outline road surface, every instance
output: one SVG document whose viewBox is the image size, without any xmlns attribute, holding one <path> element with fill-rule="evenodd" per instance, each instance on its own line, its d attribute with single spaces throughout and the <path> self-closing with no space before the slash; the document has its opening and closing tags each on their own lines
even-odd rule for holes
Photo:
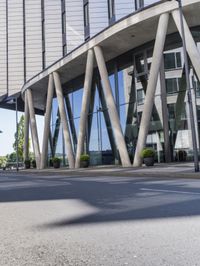
<svg viewBox="0 0 200 266">
<path fill-rule="evenodd" d="M 84 176 L 44 176 L 12 174 L 0 174 L 0 265 L 5 266 L 20 266 L 73 265 L 80 266 L 84 265 L 91 266 L 101 265 L 112 266 L 124 265 L 143 266 L 169 266 L 200 265 L 200 181 L 189 179 L 173 179 L 149 177 L 116 177 L 108 173 L 108 176 L 93 176 L 87 177 L 85 171 Z"/>
</svg>

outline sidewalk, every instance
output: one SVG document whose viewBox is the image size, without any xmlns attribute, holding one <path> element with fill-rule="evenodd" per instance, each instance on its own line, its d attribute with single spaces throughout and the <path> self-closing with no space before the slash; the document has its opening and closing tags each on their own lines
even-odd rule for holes
<svg viewBox="0 0 200 266">
<path fill-rule="evenodd" d="M 184 163 L 156 164 L 152 167 L 148 167 L 144 166 L 139 168 L 123 168 L 119 166 L 114 165 L 110 166 L 100 166 L 85 168 L 78 169 L 60 168 L 58 169 L 50 168 L 42 170 L 32 169 L 20 170 L 18 173 L 14 170 L 1 171 L 0 173 L 5 174 L 14 173 L 20 175 L 25 175 L 29 174 L 34 175 L 55 176 L 59 175 L 72 176 L 86 176 L 84 175 L 91 176 L 118 176 L 149 177 L 157 177 L 180 178 L 200 178 L 200 172 L 196 173 L 194 171 L 194 164 L 190 162 L 186 162 Z"/>
</svg>

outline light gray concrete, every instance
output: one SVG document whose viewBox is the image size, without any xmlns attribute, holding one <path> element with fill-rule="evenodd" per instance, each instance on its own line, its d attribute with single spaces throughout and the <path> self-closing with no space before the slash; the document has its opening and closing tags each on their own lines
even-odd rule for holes
<svg viewBox="0 0 200 266">
<path fill-rule="evenodd" d="M 29 158 L 29 129 L 30 117 L 28 104 L 27 91 L 25 94 L 25 102 L 24 119 L 24 160 L 28 160 Z"/>
<path fill-rule="evenodd" d="M 72 144 L 70 134 L 68 125 L 67 120 L 66 112 L 65 107 L 64 98 L 62 90 L 62 88 L 59 75 L 57 72 L 54 72 L 53 75 L 55 84 L 55 88 L 58 102 L 58 106 L 60 114 L 62 126 L 63 128 L 63 133 L 65 142 L 66 150 L 67 158 L 68 156 L 69 166 L 70 168 L 74 168 L 75 164 L 75 160 L 74 157 Z"/>
<path fill-rule="evenodd" d="M 184 32 L 185 30 L 186 46 L 187 52 L 189 56 L 196 73 L 199 80 L 200 80 L 200 54 L 198 50 L 195 42 L 193 38 L 190 30 L 186 21 L 184 17 L 183 16 Z M 182 38 L 181 26 L 180 19 L 180 15 L 179 10 L 175 10 L 172 12 L 172 16 L 179 32 L 179 33 Z"/>
<path fill-rule="evenodd" d="M 36 120 L 35 115 L 34 107 L 33 102 L 32 92 L 29 88 L 26 92 L 28 101 L 28 105 L 30 117 L 30 123 L 32 139 L 32 143 L 35 157 L 37 169 L 40 169 L 40 162 L 41 158 L 39 142 L 38 135 Z"/>
<path fill-rule="evenodd" d="M 86 172 L 85 177 L 55 176 L 23 176 L 12 174 L 2 174 L 0 180 L 0 211 L 1 215 L 0 224 L 0 266 L 53 266 L 57 265 L 70 266 L 123 266 L 128 265 L 133 266 L 198 266 L 200 259 L 199 249 L 200 245 L 200 213 L 199 209 L 200 201 L 200 180 L 146 178 L 116 177 L 111 175 L 95 177 L 95 175 L 88 177 Z"/>
<path fill-rule="evenodd" d="M 106 66 L 102 50 L 99 46 L 95 46 L 97 47 L 94 47 L 95 54 L 98 67 L 102 82 L 102 85 L 109 114 L 113 131 L 114 132 L 115 140 L 117 147 L 119 151 L 120 157 L 122 164 L 124 167 L 132 165 L 131 164 L 127 149 L 122 130 L 120 123 L 119 117 L 112 92 L 112 89 L 110 83 Z"/>
<path fill-rule="evenodd" d="M 50 127 L 49 134 L 49 141 L 50 149 L 52 157 L 54 157 L 54 153 L 53 140 L 51 129 Z"/>
<path fill-rule="evenodd" d="M 169 17 L 169 13 L 166 13 L 161 15 L 159 21 L 157 31 L 152 60 L 149 78 L 145 98 L 144 109 L 143 109 L 141 121 L 139 130 L 137 143 L 136 148 L 133 166 L 134 164 L 135 167 L 143 165 L 142 164 L 141 152 L 145 146 L 148 133 L 150 120 L 152 115 L 152 110 L 154 102 L 154 97 L 159 74 L 165 41 L 168 25 Z"/>
<path fill-rule="evenodd" d="M 89 109 L 89 105 L 91 97 L 92 82 L 93 74 L 94 57 L 94 53 L 93 50 L 89 50 L 88 52 L 87 59 L 85 76 L 84 87 L 82 99 L 82 104 L 80 121 L 79 126 L 78 143 L 76 153 L 76 157 L 75 168 L 79 168 L 80 166 L 80 158 L 83 151 L 85 135 L 86 133 L 86 128 L 88 115 Z"/>
<path fill-rule="evenodd" d="M 44 120 L 44 125 L 43 140 L 41 158 L 41 169 L 43 169 L 47 166 L 48 152 L 48 142 L 50 134 L 50 126 L 52 107 L 52 103 L 54 91 L 54 83 L 53 76 L 51 73 L 49 76 L 49 81 L 47 94 L 46 109 Z"/>
</svg>

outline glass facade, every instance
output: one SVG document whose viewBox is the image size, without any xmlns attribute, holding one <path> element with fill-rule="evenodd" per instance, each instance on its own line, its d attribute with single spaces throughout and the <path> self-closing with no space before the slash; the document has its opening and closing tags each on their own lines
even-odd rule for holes
<svg viewBox="0 0 200 266">
<path fill-rule="evenodd" d="M 165 162 L 165 156 L 166 148 L 164 144 L 166 136 L 170 144 L 169 148 L 172 162 L 180 159 L 178 155 L 180 151 L 185 151 L 187 160 L 192 159 L 193 153 L 191 137 L 191 126 L 188 105 L 185 72 L 183 68 L 184 62 L 182 52 L 182 47 L 171 50 L 166 50 L 163 55 L 164 68 L 160 70 L 160 75 L 157 83 L 153 109 L 149 129 L 146 146 L 153 147 L 156 151 L 156 158 L 158 162 Z M 109 68 L 109 79 L 113 95 L 116 105 L 121 125 L 130 158 L 132 162 L 134 155 L 142 114 L 145 102 L 145 97 L 148 81 L 152 58 L 152 50 L 150 46 L 149 48 L 130 53 L 130 61 L 123 65 L 116 59 Z M 103 91 L 103 85 L 97 72 L 94 77 L 89 110 L 84 148 L 84 153 L 90 154 L 90 165 L 120 164 L 118 151 L 109 115 L 109 111 Z M 65 92 L 66 107 L 74 150 L 76 152 L 83 92 L 83 88 L 77 90 L 75 86 L 67 95 L 67 88 Z M 54 99 L 52 118 L 52 128 L 53 148 L 54 154 L 59 155 L 63 161 L 63 165 L 67 165 L 67 161 L 57 103 L 56 99 Z M 192 89 L 192 99 L 193 103 L 196 128 L 198 138 L 197 142 L 199 147 L 200 111 L 200 84 L 190 64 L 190 77 Z M 164 114 L 167 114 L 168 120 L 164 122 Z M 169 130 L 166 135 L 166 123 L 167 123 Z M 165 95 L 166 104 L 164 104 L 163 95 Z M 164 82 L 160 77 L 165 77 Z"/>
</svg>

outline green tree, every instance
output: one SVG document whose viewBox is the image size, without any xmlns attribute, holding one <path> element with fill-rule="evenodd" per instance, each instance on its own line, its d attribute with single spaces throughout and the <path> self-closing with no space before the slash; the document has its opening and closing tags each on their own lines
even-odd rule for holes
<svg viewBox="0 0 200 266">
<path fill-rule="evenodd" d="M 14 152 L 12 153 L 7 155 L 6 158 L 7 156 L 7 161 L 10 162 L 16 162 L 16 152 Z"/>
<path fill-rule="evenodd" d="M 24 143 L 24 126 L 25 128 L 24 121 L 24 115 L 22 115 L 18 124 L 18 156 L 20 161 L 23 161 L 23 157 Z M 13 147 L 16 153 L 17 151 L 17 131 L 15 134 L 15 141 L 13 145 Z"/>
<path fill-rule="evenodd" d="M 7 162 L 7 158 L 4 156 L 0 156 L 0 168 L 1 168 L 5 167 Z"/>
</svg>

